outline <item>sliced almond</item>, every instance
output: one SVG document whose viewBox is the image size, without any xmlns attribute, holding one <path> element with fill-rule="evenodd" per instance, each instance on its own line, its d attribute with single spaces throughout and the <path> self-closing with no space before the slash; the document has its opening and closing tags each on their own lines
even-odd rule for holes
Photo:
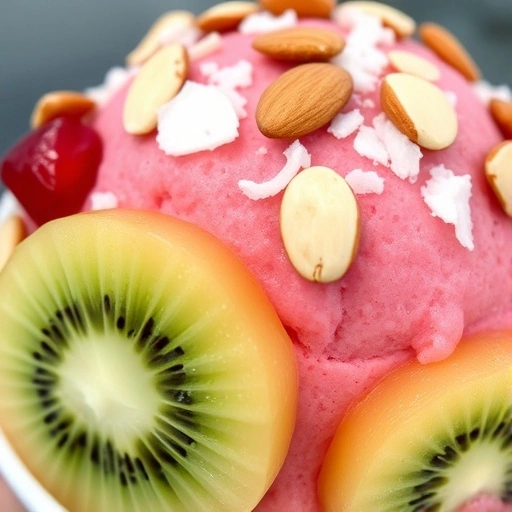
<svg viewBox="0 0 512 512">
<path fill-rule="evenodd" d="M 126 58 L 127 65 L 132 66 L 140 65 L 147 61 L 151 56 L 155 54 L 162 45 L 161 40 L 162 35 L 171 31 L 176 31 L 176 33 L 181 33 L 195 26 L 195 16 L 190 12 L 182 10 L 171 11 L 164 14 L 154 23 L 148 32 L 137 46 Z"/>
<path fill-rule="evenodd" d="M 0 225 L 0 271 L 2 270 L 12 254 L 15 248 L 27 235 L 25 225 L 21 217 L 17 215 L 14 215 L 10 217 Z"/>
<path fill-rule="evenodd" d="M 283 74 L 265 90 L 257 106 L 256 119 L 260 131 L 269 138 L 298 138 L 314 131 L 332 120 L 349 100 L 353 90 L 352 78 L 348 72 L 341 68 L 328 63 L 311 63 L 301 65 L 291 69 Z"/>
<path fill-rule="evenodd" d="M 434 82 L 440 79 L 440 70 L 436 66 L 425 59 L 410 52 L 404 51 L 391 51 L 388 55 L 391 64 L 397 71 L 413 75 L 426 80 Z"/>
<path fill-rule="evenodd" d="M 425 148 L 435 150 L 443 149 L 453 144 L 458 132 L 458 119 L 453 107 L 442 90 L 435 85 L 423 79 L 404 73 L 395 73 L 387 76 L 381 84 L 381 104 L 384 111 L 397 128 L 412 141 Z"/>
<path fill-rule="evenodd" d="M 197 19 L 197 24 L 200 29 L 206 32 L 217 31 L 221 32 L 234 29 L 248 16 L 258 11 L 260 8 L 257 3 L 249 1 L 228 1 L 216 5 L 203 12 Z"/>
<path fill-rule="evenodd" d="M 329 18 L 335 6 L 336 0 L 260 0 L 260 4 L 262 8 L 271 12 L 274 14 L 280 14 L 289 9 L 294 9 L 299 17 Z"/>
<path fill-rule="evenodd" d="M 78 92 L 68 91 L 55 91 L 46 94 L 39 99 L 32 113 L 30 123 L 32 128 L 36 128 L 62 115 L 68 115 L 83 116 L 95 108 L 95 102 L 83 94 Z"/>
<path fill-rule="evenodd" d="M 303 170 L 288 185 L 283 196 L 280 213 L 280 229 L 286 252 L 292 264 L 299 274 L 310 281 L 326 283 L 340 279 L 351 266 L 358 249 L 360 228 L 360 216 L 356 197 L 346 181 L 330 168 L 318 166 Z"/>
<path fill-rule="evenodd" d="M 347 2 L 343 2 L 340 6 L 340 9 L 351 8 L 357 9 L 369 15 L 377 17 L 380 19 L 383 25 L 393 30 L 399 38 L 408 37 L 412 35 L 416 29 L 416 24 L 415 20 L 398 9 L 382 3 L 373 1 L 351 1 Z"/>
<path fill-rule="evenodd" d="M 208 34 L 188 49 L 190 61 L 198 60 L 207 56 L 221 49 L 223 45 L 222 37 L 219 32 L 211 32 Z"/>
<path fill-rule="evenodd" d="M 419 31 L 421 40 L 443 60 L 457 70 L 469 81 L 475 81 L 480 78 L 481 73 L 478 67 L 468 52 L 458 39 L 450 32 L 446 28 L 434 23 L 425 23 L 420 26 Z"/>
<path fill-rule="evenodd" d="M 505 141 L 492 149 L 488 155 L 485 164 L 485 170 L 487 179 L 501 204 L 505 213 L 512 218 L 512 141 Z"/>
<path fill-rule="evenodd" d="M 253 41 L 253 48 L 262 53 L 277 59 L 301 62 L 327 61 L 339 54 L 343 49 L 345 44 L 344 39 L 335 32 L 324 29 L 309 27 L 294 27 L 261 35 Z"/>
<path fill-rule="evenodd" d="M 187 78 L 189 63 L 187 51 L 182 45 L 174 44 L 162 48 L 144 64 L 132 83 L 127 95 L 124 110 L 123 121 L 125 130 L 129 133 L 139 135 L 146 134 L 154 130 L 157 125 L 157 112 L 160 107 L 171 100 L 180 90 Z"/>
<path fill-rule="evenodd" d="M 490 110 L 494 120 L 506 138 L 512 139 L 512 102 L 496 99 L 492 99 L 490 103 Z"/>
</svg>

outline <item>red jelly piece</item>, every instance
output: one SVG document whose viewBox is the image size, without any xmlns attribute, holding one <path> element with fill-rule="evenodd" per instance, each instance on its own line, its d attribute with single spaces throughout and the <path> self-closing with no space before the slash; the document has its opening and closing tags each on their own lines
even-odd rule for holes
<svg viewBox="0 0 512 512">
<path fill-rule="evenodd" d="M 89 192 L 95 184 L 97 173 L 102 157 L 102 142 L 98 134 L 91 128 L 85 125 L 77 117 L 60 117 L 43 125 L 20 140 L 6 155 L 1 165 L 1 176 L 4 183 L 12 192 L 33 220 L 39 225 L 54 219 L 71 215 L 80 211 Z"/>
</svg>

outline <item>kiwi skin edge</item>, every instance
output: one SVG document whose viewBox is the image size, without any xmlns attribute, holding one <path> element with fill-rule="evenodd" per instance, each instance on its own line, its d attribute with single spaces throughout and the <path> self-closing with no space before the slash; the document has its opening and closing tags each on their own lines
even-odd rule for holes
<svg viewBox="0 0 512 512">
<path fill-rule="evenodd" d="M 48 247 L 50 251 L 70 250 L 66 255 L 76 254 L 75 266 L 88 246 L 98 243 L 98 251 L 105 246 L 105 240 L 116 244 L 115 249 L 121 254 L 129 253 L 139 247 L 151 253 L 169 266 L 169 255 L 179 252 L 183 260 L 203 276 L 216 280 L 214 285 L 221 297 L 235 297 L 238 325 L 248 326 L 251 336 L 258 344 L 259 363 L 274 380 L 268 389 L 266 407 L 277 412 L 280 418 L 269 439 L 268 453 L 273 454 L 269 462 L 267 479 L 262 483 L 262 492 L 268 488 L 279 470 L 287 452 L 295 419 L 297 400 L 297 373 L 293 348 L 284 328 L 257 281 L 231 252 L 217 239 L 200 229 L 185 222 L 160 214 L 136 211 L 115 210 L 111 211 L 87 213 L 49 223 L 41 228 L 19 246 L 0 277 L 0 304 L 2 300 L 2 287 L 12 285 L 12 277 L 17 268 L 26 268 L 35 258 L 34 248 Z M 24 452 L 24 442 L 16 436 L 7 417 L 10 413 L 8 405 L 2 404 L 0 408 L 0 423 L 6 427 L 6 435 L 25 461 L 30 462 L 30 455 Z M 7 341 L 0 336 L 0 354 Z M 0 390 L 4 380 L 0 372 Z M 152 270 L 148 268 L 145 275 L 151 275 Z M 3 315 L 0 305 L 0 323 Z M 255 316 L 255 309 L 261 313 Z"/>
<path fill-rule="evenodd" d="M 387 376 L 350 408 L 340 424 L 325 458 L 318 482 L 320 500 L 326 512 L 367 510 L 416 512 L 424 507 L 424 501 L 416 501 L 413 493 L 424 495 L 433 491 L 436 495 L 421 497 L 428 503 L 436 502 L 431 510 L 452 511 L 480 493 L 490 493 L 509 501 L 508 488 L 512 463 L 512 439 L 503 432 L 503 423 L 512 425 L 512 330 L 475 335 L 462 339 L 453 354 L 443 361 L 423 365 L 417 361 L 410 361 Z M 493 475 L 490 482 L 464 477 L 473 474 L 474 467 Z M 451 449 L 460 445 L 460 466 Z M 463 460 L 472 460 L 477 466 L 464 465 Z M 425 473 L 429 464 L 436 467 Z M 477 457 L 471 455 L 474 446 Z M 438 478 L 445 469 L 442 480 Z M 456 482 L 457 491 L 451 487 Z"/>
</svg>

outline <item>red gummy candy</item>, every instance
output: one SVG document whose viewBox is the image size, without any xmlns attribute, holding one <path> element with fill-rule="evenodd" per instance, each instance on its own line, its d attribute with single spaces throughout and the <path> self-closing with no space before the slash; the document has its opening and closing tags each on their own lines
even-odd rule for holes
<svg viewBox="0 0 512 512">
<path fill-rule="evenodd" d="M 49 122 L 22 138 L 6 155 L 1 166 L 1 178 L 36 224 L 41 225 L 54 219 L 78 213 L 81 209 L 88 194 L 95 184 L 97 173 L 102 157 L 102 141 L 98 134 L 91 128 L 85 125 L 76 117 L 61 117 Z"/>
</svg>

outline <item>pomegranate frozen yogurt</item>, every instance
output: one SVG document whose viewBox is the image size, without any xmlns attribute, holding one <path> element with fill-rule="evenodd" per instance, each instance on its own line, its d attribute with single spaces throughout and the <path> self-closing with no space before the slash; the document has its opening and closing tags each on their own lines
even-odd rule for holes
<svg viewBox="0 0 512 512">
<path fill-rule="evenodd" d="M 127 67 L 111 70 L 104 85 L 81 93 L 58 91 L 44 96 L 33 111 L 33 130 L 4 157 L 1 176 L 9 191 L 3 201 L 8 219 L 0 230 L 0 338 L 0 425 L 13 452 L 26 467 L 35 493 L 19 493 L 32 510 L 44 510 L 34 497 L 44 492 L 45 502 L 74 511 L 200 510 L 245 511 L 421 511 L 498 512 L 512 509 L 512 177 L 512 103 L 508 90 L 483 83 L 478 67 L 456 37 L 436 23 L 419 26 L 406 14 L 379 2 L 263 1 L 221 3 L 199 16 L 180 10 L 163 15 L 127 59 Z M 13 477 L 0 451 L 2 471 L 15 487 L 18 473 Z"/>
</svg>

